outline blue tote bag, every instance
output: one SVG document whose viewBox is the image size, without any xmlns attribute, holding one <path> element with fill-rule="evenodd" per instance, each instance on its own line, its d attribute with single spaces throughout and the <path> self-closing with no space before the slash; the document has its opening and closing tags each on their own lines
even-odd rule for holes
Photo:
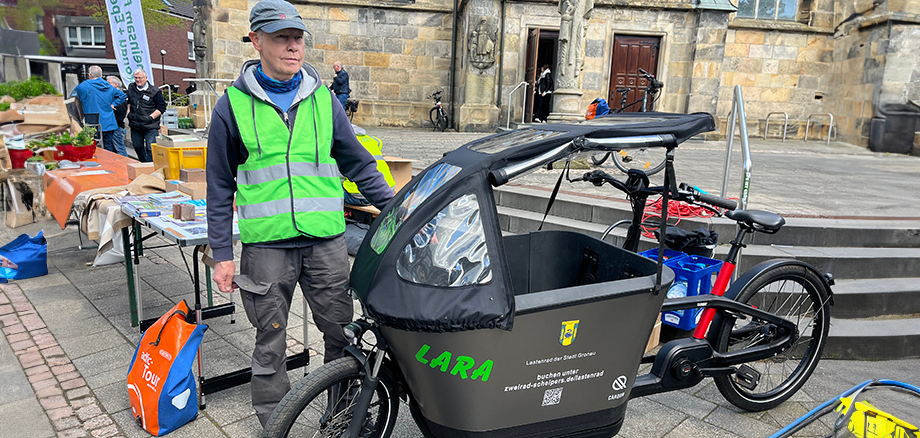
<svg viewBox="0 0 920 438">
<path fill-rule="evenodd" d="M 22 234 L 12 241 L 0 248 L 0 255 L 8 259 L 12 262 L 18 265 L 17 269 L 8 268 L 4 268 L 0 276 L 9 279 L 26 279 L 45 275 L 48 273 L 47 262 L 47 242 L 43 236 L 43 232 L 39 231 L 35 237 L 31 237 L 26 234 Z"/>
</svg>

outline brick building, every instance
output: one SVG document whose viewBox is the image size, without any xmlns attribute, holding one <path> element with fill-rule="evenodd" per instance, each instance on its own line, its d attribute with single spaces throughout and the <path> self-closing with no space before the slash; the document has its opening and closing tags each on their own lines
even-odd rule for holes
<svg viewBox="0 0 920 438">
<path fill-rule="evenodd" d="M 666 85 L 654 108 L 674 112 L 708 111 L 725 122 L 736 85 L 743 90 L 751 136 L 759 135 L 770 112 L 786 112 L 790 118 L 789 137 L 802 136 L 808 115 L 832 113 L 839 140 L 866 146 L 872 121 L 881 104 L 920 101 L 920 68 L 915 57 L 920 49 L 920 2 L 912 0 L 731 0 L 595 0 L 584 38 L 583 69 L 578 79 L 583 109 L 598 96 L 616 106 L 621 98 L 615 89 L 625 86 L 641 92 L 643 80 L 637 73 L 637 66 L 656 74 Z M 442 89 L 457 130 L 493 130 L 508 119 L 529 119 L 536 67 L 545 63 L 555 66 L 560 20 L 558 0 L 412 0 L 382 3 L 370 0 L 295 0 L 309 30 L 306 60 L 318 68 L 326 83 L 332 78 L 332 62 L 342 61 L 351 78 L 352 97 L 362 101 L 354 122 L 374 125 L 429 126 L 428 111 L 433 104 L 425 96 Z M 235 78 L 244 60 L 257 57 L 253 47 L 240 39 L 248 33 L 248 13 L 256 0 L 194 0 L 206 19 L 209 54 L 199 65 L 210 77 Z M 827 116 L 815 116 L 820 125 L 811 135 L 827 135 Z M 522 81 L 528 84 L 511 93 Z M 590 0 L 561 0 L 568 3 Z"/>
<path fill-rule="evenodd" d="M 45 15 L 39 20 L 38 31 L 50 41 L 57 52 L 47 56 L 30 57 L 30 73 L 48 78 L 51 74 L 49 69 L 60 68 L 66 93 L 87 76 L 86 69 L 95 63 L 102 67 L 105 75 L 117 75 L 118 68 L 114 56 L 111 32 L 108 23 L 94 19 L 86 8 L 84 0 L 60 0 L 59 6 L 45 9 Z M 191 29 L 193 14 L 190 0 L 173 0 L 166 3 L 167 9 L 161 12 L 181 19 L 181 24 L 165 29 L 156 30 L 148 28 L 148 43 L 151 56 L 151 70 L 148 74 L 158 86 L 162 83 L 164 69 L 166 82 L 179 85 L 183 90 L 189 85 L 181 79 L 195 77 L 195 61 L 191 46 Z M 21 23 L 10 22 L 10 27 L 17 28 Z M 161 50 L 167 51 L 164 57 L 159 54 Z"/>
</svg>

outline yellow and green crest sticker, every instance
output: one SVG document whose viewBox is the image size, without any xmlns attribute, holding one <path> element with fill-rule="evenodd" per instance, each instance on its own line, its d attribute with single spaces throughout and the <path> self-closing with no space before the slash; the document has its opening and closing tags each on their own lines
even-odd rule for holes
<svg viewBox="0 0 920 438">
<path fill-rule="evenodd" d="M 580 320 L 575 320 L 569 321 L 562 322 L 561 332 L 559 342 L 564 346 L 571 345 L 575 338 L 577 334 L 577 330 L 578 326 Z"/>
</svg>

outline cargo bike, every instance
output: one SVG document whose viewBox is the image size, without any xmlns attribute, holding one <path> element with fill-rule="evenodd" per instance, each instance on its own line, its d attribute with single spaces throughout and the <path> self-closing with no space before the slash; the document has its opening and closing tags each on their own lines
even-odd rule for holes
<svg viewBox="0 0 920 438">
<path fill-rule="evenodd" d="M 349 289 L 362 305 L 363 317 L 344 328 L 351 342 L 344 357 L 319 367 L 296 385 L 273 412 L 262 436 L 387 437 L 392 433 L 400 404 L 404 401 L 425 437 L 609 437 L 619 432 L 629 399 L 693 386 L 711 376 L 729 401 L 747 410 L 766 410 L 788 399 L 805 383 L 817 364 L 827 336 L 832 279 L 799 260 L 773 260 L 753 267 L 726 288 L 743 237 L 756 231 L 774 233 L 784 224 L 781 216 L 759 211 L 728 211 L 740 228 L 712 294 L 664 300 L 675 273 L 662 263 L 636 254 L 642 209 L 649 195 L 662 194 L 664 209 L 675 199 L 733 209 L 735 203 L 674 183 L 673 150 L 688 137 L 715 129 L 709 114 L 636 113 L 604 117 L 577 124 L 548 124 L 499 134 L 475 141 L 447 154 L 413 179 L 392 201 L 372 225 L 355 259 Z M 525 173 L 570 157 L 633 147 L 663 147 L 668 155 L 663 187 L 650 187 L 646 174 L 634 169 L 624 183 L 596 169 L 576 179 L 597 185 L 610 184 L 628 194 L 635 212 L 623 248 L 577 232 L 551 230 L 503 236 L 492 190 Z M 694 336 L 665 343 L 655 355 L 644 356 L 647 341 L 661 311 L 689 311 L 704 308 Z M 647 374 L 637 375 L 641 363 L 651 364 Z M 659 254 L 666 254 L 659 240 Z"/>
</svg>

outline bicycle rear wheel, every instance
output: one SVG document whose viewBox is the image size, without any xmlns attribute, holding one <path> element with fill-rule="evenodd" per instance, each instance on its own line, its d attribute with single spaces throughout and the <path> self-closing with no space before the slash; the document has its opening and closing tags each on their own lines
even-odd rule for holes
<svg viewBox="0 0 920 438">
<path fill-rule="evenodd" d="M 648 175 L 653 175 L 665 168 L 666 148 L 635 148 L 633 149 L 625 149 L 612 153 L 613 161 L 617 168 L 626 174 L 631 169 L 636 169 L 644 171 Z"/>
<path fill-rule="evenodd" d="M 802 387 L 817 366 L 827 339 L 830 318 L 828 294 L 822 281 L 815 272 L 800 265 L 785 265 L 768 270 L 743 287 L 736 300 L 784 318 L 797 324 L 798 330 L 797 337 L 793 345 L 774 357 L 740 365 L 735 374 L 715 377 L 714 381 L 721 394 L 733 405 L 749 411 L 761 411 L 773 408 L 788 399 Z M 725 314 L 714 346 L 717 352 L 730 352 L 752 347 L 770 342 L 775 334 L 775 326 L 757 318 L 749 317 L 736 319 Z"/>
<path fill-rule="evenodd" d="M 591 155 L 590 159 L 595 166 L 601 166 L 611 155 L 610 151 L 606 153 Z"/>
<path fill-rule="evenodd" d="M 360 394 L 362 381 L 361 366 L 354 357 L 347 356 L 324 365 L 309 375 L 288 392 L 273 412 L 262 434 L 263 438 L 294 436 L 327 437 L 337 437 L 342 436 L 352 420 L 354 404 Z M 392 433 L 397 417 L 399 402 L 395 380 L 386 368 L 381 368 L 379 375 L 380 380 L 370 404 L 364 426 L 358 436 L 364 438 L 387 438 Z"/>
</svg>

